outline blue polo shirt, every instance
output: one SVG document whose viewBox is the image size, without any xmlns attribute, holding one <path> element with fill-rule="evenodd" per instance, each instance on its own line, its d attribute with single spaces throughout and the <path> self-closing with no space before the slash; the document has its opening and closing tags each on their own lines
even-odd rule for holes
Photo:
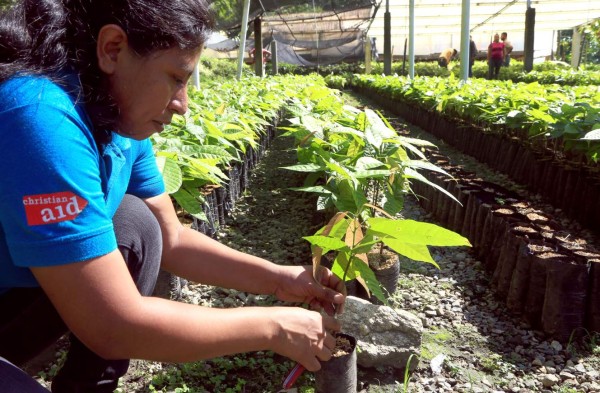
<svg viewBox="0 0 600 393">
<path fill-rule="evenodd" d="M 164 184 L 155 160 L 150 140 L 136 141 L 113 133 L 111 142 L 99 150 L 93 138 L 89 119 L 76 99 L 61 87 L 45 78 L 36 76 L 19 76 L 0 83 L 0 203 L 0 293 L 14 287 L 30 287 L 39 285 L 28 268 L 73 263 L 104 255 L 116 249 L 117 245 L 111 219 L 126 192 L 142 198 L 152 197 L 164 193 Z"/>
</svg>

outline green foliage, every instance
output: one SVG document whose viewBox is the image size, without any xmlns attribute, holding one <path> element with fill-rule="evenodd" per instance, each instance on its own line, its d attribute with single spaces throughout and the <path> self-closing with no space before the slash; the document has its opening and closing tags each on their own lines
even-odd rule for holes
<svg viewBox="0 0 600 393">
<path fill-rule="evenodd" d="M 237 59 L 223 59 L 213 58 L 206 56 L 201 56 L 199 69 L 201 77 L 201 85 L 206 81 L 210 81 L 216 78 L 235 78 L 237 74 Z M 254 70 L 247 64 L 243 62 L 242 71 L 244 77 L 252 77 L 254 74 Z"/>
<path fill-rule="evenodd" d="M 428 162 L 419 148 L 423 146 L 434 146 L 428 142 L 398 135 L 383 116 L 367 108 L 363 110 L 344 105 L 336 94 L 323 87 L 311 86 L 302 93 L 311 101 L 295 100 L 288 110 L 295 116 L 290 119 L 286 134 L 294 136 L 297 142 L 298 164 L 285 168 L 290 170 L 307 173 L 305 185 L 294 189 L 318 194 L 317 209 L 335 213 L 334 218 L 313 236 L 304 237 L 312 246 L 314 267 L 317 272 L 321 254 L 333 251 L 335 255 L 332 271 L 345 281 L 356 279 L 369 291 L 385 303 L 384 295 L 368 262 L 367 254 L 371 249 L 386 246 L 398 253 L 418 261 L 436 264 L 432 258 L 427 247 L 431 245 L 470 245 L 466 239 L 452 232 L 434 225 L 396 218 L 401 212 L 406 194 L 410 192 L 410 181 L 423 181 L 454 197 L 421 175 L 419 170 L 431 170 L 446 174 L 442 169 Z"/>
<path fill-rule="evenodd" d="M 518 82 L 567 85 L 571 86 L 600 85 L 600 65 L 588 64 L 581 66 L 579 70 L 574 70 L 569 64 L 558 61 L 548 61 L 534 64 L 533 71 L 528 73 L 524 71 L 523 61 L 512 59 L 510 67 L 501 67 L 499 76 L 499 80 Z M 283 73 L 307 74 L 317 72 L 324 76 L 329 86 L 333 88 L 341 89 L 346 87 L 346 81 L 351 78 L 353 74 L 365 74 L 364 63 L 358 62 L 356 63 L 343 63 L 330 66 L 315 68 L 295 66 L 284 66 Z M 447 78 L 452 75 L 456 78 L 460 78 L 460 67 L 458 62 L 452 62 L 448 68 L 440 67 L 437 62 L 424 61 L 415 63 L 415 76 L 426 77 L 440 77 Z M 474 79 L 487 79 L 489 70 L 487 61 L 476 61 L 472 68 Z M 394 76 L 408 76 L 408 63 L 394 62 L 391 69 Z M 379 62 L 372 65 L 371 75 L 383 75 L 383 63 Z"/>
<path fill-rule="evenodd" d="M 394 77 L 355 75 L 348 82 L 354 85 L 370 89 L 391 100 L 417 106 L 474 124 L 480 125 L 493 132 L 520 139 L 529 144 L 535 149 L 552 149 L 569 159 L 576 161 L 583 159 L 594 165 L 599 159 L 600 145 L 595 134 L 588 134 L 600 128 L 600 91 L 598 86 L 574 86 L 544 85 L 537 83 L 514 83 L 510 81 L 491 81 L 476 79 L 463 84 L 452 76 L 448 78 L 432 77 L 417 77 L 412 80 L 405 77 Z"/>
<path fill-rule="evenodd" d="M 202 220 L 206 219 L 202 207 L 205 201 L 204 194 L 215 187 L 223 186 L 228 180 L 228 168 L 236 162 L 241 160 L 248 150 L 256 148 L 258 140 L 268 125 L 276 119 L 287 101 L 296 94 L 293 90 L 296 84 L 304 87 L 316 81 L 308 77 L 301 78 L 290 76 L 269 79 L 245 78 L 240 82 L 216 77 L 203 81 L 201 90 L 189 89 L 190 100 L 188 113 L 184 116 L 176 116 L 171 124 L 160 134 L 152 137 L 154 148 L 169 192 L 181 207 L 191 215 Z"/>
</svg>

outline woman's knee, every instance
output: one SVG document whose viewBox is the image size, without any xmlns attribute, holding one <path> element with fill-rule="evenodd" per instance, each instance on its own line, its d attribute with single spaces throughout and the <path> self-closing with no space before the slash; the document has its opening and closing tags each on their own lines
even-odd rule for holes
<svg viewBox="0 0 600 393">
<path fill-rule="evenodd" d="M 113 218 L 113 223 L 119 249 L 127 264 L 130 272 L 138 288 L 143 295 L 151 295 L 159 272 L 162 252 L 162 233 L 157 219 L 141 198 L 126 194 Z"/>
</svg>

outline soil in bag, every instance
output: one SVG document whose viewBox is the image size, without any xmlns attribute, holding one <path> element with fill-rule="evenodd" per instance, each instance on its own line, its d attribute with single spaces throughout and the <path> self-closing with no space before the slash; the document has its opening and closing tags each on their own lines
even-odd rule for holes
<svg viewBox="0 0 600 393">
<path fill-rule="evenodd" d="M 322 367 L 319 371 L 315 372 L 315 393 L 355 393 L 357 390 L 356 338 L 352 336 L 342 333 L 338 333 L 336 339 L 336 347 L 331 359 L 326 362 L 321 362 Z"/>
</svg>

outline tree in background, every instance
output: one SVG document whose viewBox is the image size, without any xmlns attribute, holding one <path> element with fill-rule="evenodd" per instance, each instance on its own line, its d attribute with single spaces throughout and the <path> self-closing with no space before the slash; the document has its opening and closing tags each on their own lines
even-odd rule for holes
<svg viewBox="0 0 600 393">
<path fill-rule="evenodd" d="M 582 58 L 581 63 L 589 63 L 600 64 L 600 19 L 597 19 L 582 27 L 582 32 L 584 35 L 584 47 L 582 51 Z"/>
<path fill-rule="evenodd" d="M 600 64 L 600 19 L 597 19 L 580 27 L 579 29 L 582 35 L 582 42 L 581 59 L 580 64 Z M 558 59 L 570 63 L 572 54 L 572 42 L 573 30 L 563 30 L 558 32 L 557 54 L 556 55 Z"/>
</svg>

